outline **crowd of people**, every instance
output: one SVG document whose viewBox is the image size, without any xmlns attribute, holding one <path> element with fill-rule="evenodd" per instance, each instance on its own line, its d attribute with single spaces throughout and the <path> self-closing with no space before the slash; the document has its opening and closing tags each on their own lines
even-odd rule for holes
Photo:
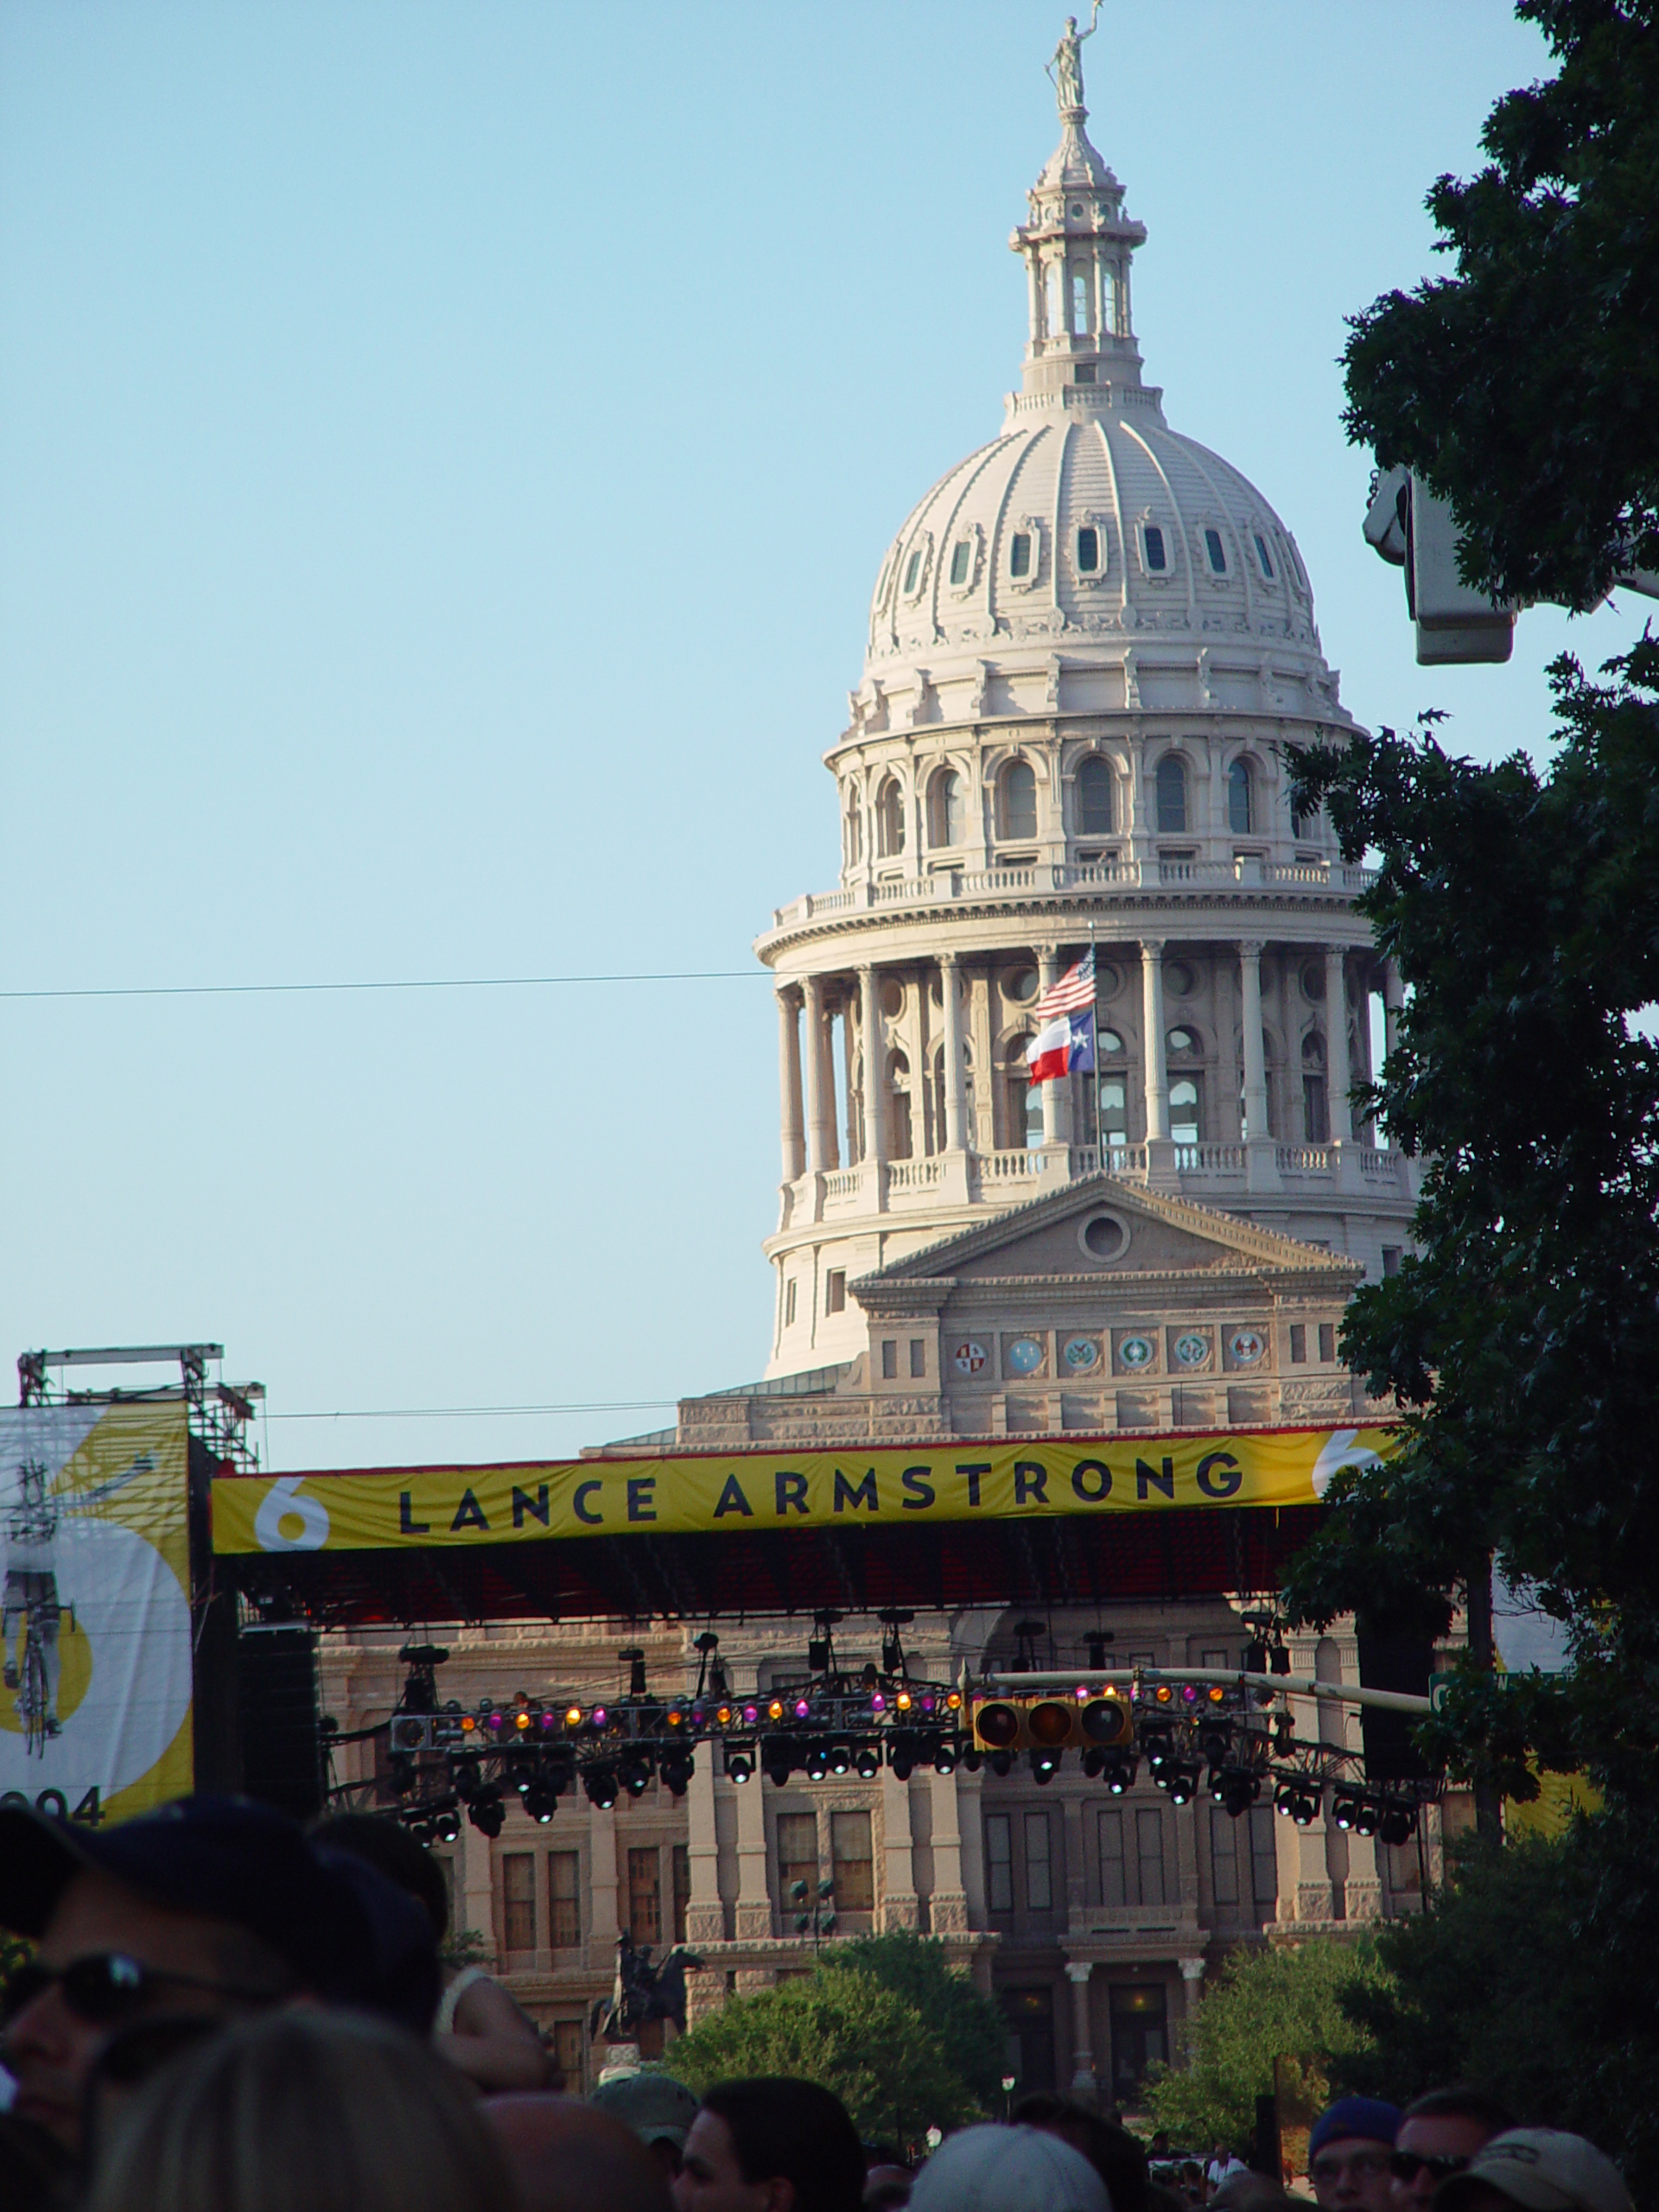
<svg viewBox="0 0 1659 2212">
<path fill-rule="evenodd" d="M 727 2082 L 696 2096 L 662 2071 L 620 2072 L 586 2099 L 563 2092 L 535 2025 L 486 1974 L 442 1965 L 448 1902 L 440 1868 L 397 1821 L 366 1815 L 328 1819 L 307 1834 L 276 1813 L 241 1801 L 197 1797 L 105 1830 L 76 1827 L 15 1804 L 0 1808 L 0 1925 L 34 1946 L 5 1983 L 0 2050 L 11 2101 L 0 2114 L 0 2212 L 1289 2212 L 1294 2174 L 1259 2172 L 1224 2144 L 1205 2162 L 1066 2097 L 1028 2094 L 999 2123 L 964 2126 L 915 2163 L 901 2145 L 862 2143 L 843 2106 L 823 2086 L 792 2078 Z M 1324 2212 L 1632 2212 L 1618 2167 L 1584 2137 L 1522 2124 L 1491 2096 L 1449 2086 L 1406 2107 L 1344 2097 L 1321 2115 L 1307 2137 L 1306 2181 Z"/>
</svg>

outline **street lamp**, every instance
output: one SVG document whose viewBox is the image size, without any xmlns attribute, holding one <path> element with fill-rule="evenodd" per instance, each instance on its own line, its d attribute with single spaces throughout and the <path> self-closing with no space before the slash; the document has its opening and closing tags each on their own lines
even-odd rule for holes
<svg viewBox="0 0 1659 2212">
<path fill-rule="evenodd" d="M 819 1950 L 823 1938 L 833 1935 L 836 1923 L 836 1915 L 830 1901 L 834 1896 L 833 1879 L 821 1878 L 817 1885 L 817 1897 L 808 1910 L 809 1885 L 804 1878 L 791 1884 L 790 1896 L 798 1907 L 794 1923 L 796 1932 L 804 1935 L 811 1932 L 816 1955 Z"/>
<path fill-rule="evenodd" d="M 1001 2078 L 1001 2088 L 1004 2094 L 1005 2107 L 1004 2119 L 1006 2123 L 1008 2118 L 1011 2094 L 1016 2083 L 1016 2075 L 1011 2073 L 1004 2075 Z"/>
</svg>

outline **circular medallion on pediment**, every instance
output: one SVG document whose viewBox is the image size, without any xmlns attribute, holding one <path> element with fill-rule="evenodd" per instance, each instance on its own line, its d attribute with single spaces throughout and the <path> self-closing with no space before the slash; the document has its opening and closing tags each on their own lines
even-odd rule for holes
<svg viewBox="0 0 1659 2212">
<path fill-rule="evenodd" d="M 1234 1364 L 1241 1367 L 1254 1364 L 1260 1361 L 1266 1350 L 1266 1343 L 1260 1332 L 1251 1329 L 1240 1329 L 1234 1332 L 1229 1342 L 1229 1351 Z"/>
<path fill-rule="evenodd" d="M 1150 1338 L 1139 1333 L 1122 1338 L 1118 1347 L 1119 1360 L 1126 1370 L 1135 1371 L 1151 1367 L 1155 1357 L 1154 1347 Z"/>
<path fill-rule="evenodd" d="M 1009 1370 L 1019 1376 L 1029 1375 L 1037 1371 L 1045 1363 L 1046 1350 L 1042 1341 L 1033 1337 L 1021 1337 L 1007 1343 L 1004 1357 Z"/>
<path fill-rule="evenodd" d="M 983 1347 L 976 1341 L 969 1340 L 958 1344 L 952 1357 L 957 1370 L 963 1374 L 976 1375 L 985 1368 L 987 1356 Z"/>
<path fill-rule="evenodd" d="M 1182 1332 L 1174 1341 L 1173 1351 L 1176 1361 L 1182 1367 L 1190 1370 L 1200 1368 L 1207 1364 L 1210 1356 L 1210 1345 L 1207 1337 L 1197 1332 Z"/>
<path fill-rule="evenodd" d="M 1087 1372 L 1096 1367 L 1100 1358 L 1100 1351 L 1096 1340 L 1088 1337 L 1073 1337 L 1066 1341 L 1063 1348 L 1063 1358 L 1068 1369 L 1077 1373 Z"/>
</svg>

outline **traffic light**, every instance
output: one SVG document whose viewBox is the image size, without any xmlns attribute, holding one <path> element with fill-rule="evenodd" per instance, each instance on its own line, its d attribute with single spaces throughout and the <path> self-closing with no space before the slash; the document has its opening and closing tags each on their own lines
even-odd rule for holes
<svg viewBox="0 0 1659 2212">
<path fill-rule="evenodd" d="M 1096 1758 L 1103 1765 L 1106 1755 L 1127 1751 L 1134 1743 L 1135 1720 L 1128 1701 L 1113 1688 L 1096 1694 L 1083 1685 L 1071 1696 L 1042 1695 L 985 1699 L 975 1704 L 970 1716 L 974 1748 L 988 1756 L 995 1771 L 1007 1771 L 1015 1753 L 1027 1752 L 1038 1779 L 1045 1782 L 1058 1767 L 1067 1749 L 1080 1750 L 1093 1770 Z"/>
</svg>

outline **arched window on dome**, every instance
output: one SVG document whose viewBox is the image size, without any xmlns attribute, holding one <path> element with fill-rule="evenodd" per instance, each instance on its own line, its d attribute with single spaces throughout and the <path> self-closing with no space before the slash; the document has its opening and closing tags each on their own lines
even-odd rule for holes
<svg viewBox="0 0 1659 2212">
<path fill-rule="evenodd" d="M 998 785 L 999 835 L 1007 839 L 1033 838 L 1037 833 L 1036 779 L 1030 763 L 1015 760 L 1005 767 Z"/>
<path fill-rule="evenodd" d="M 1317 1031 L 1310 1031 L 1302 1041 L 1303 1085 L 1305 1140 L 1308 1144 L 1324 1144 L 1329 1142 L 1330 1130 L 1324 1040 Z"/>
<path fill-rule="evenodd" d="M 1159 834 L 1183 834 L 1187 829 L 1187 781 L 1185 764 L 1178 755 L 1167 754 L 1158 763 L 1155 778 L 1156 826 Z"/>
<path fill-rule="evenodd" d="M 1114 334 L 1118 331 L 1117 287 L 1116 276 L 1110 270 L 1102 269 L 1099 273 L 1100 294 L 1100 327 L 1103 334 Z"/>
<path fill-rule="evenodd" d="M 1264 537 L 1259 531 L 1253 534 L 1253 541 L 1259 566 L 1264 580 L 1270 582 L 1275 580 L 1274 565 Z"/>
<path fill-rule="evenodd" d="M 1088 278 L 1085 270 L 1078 268 L 1072 270 L 1071 277 L 1071 329 L 1073 334 L 1087 334 L 1090 327 Z"/>
<path fill-rule="evenodd" d="M 1088 754 L 1078 766 L 1076 779 L 1078 833 L 1083 836 L 1111 835 L 1115 829 L 1112 772 L 1107 760 L 1098 754 Z"/>
<path fill-rule="evenodd" d="M 905 849 L 905 808 L 903 794 L 896 778 L 889 777 L 882 784 L 876 801 L 876 817 L 879 857 L 896 857 Z"/>
<path fill-rule="evenodd" d="M 847 798 L 845 821 L 845 841 L 846 865 L 857 868 L 862 858 L 862 810 L 857 787 L 849 787 Z"/>
<path fill-rule="evenodd" d="M 1046 272 L 1045 296 L 1046 312 L 1046 336 L 1059 336 L 1064 331 L 1062 296 L 1063 270 L 1058 263 L 1050 263 Z"/>
<path fill-rule="evenodd" d="M 909 1160 L 912 1155 L 912 1119 L 907 1056 L 897 1048 L 889 1053 L 887 1069 L 888 1158 L 894 1160 Z"/>
<path fill-rule="evenodd" d="M 957 770 L 946 766 L 934 775 L 928 786 L 929 844 L 935 849 L 960 847 L 966 840 L 966 810 L 963 778 Z"/>
<path fill-rule="evenodd" d="M 1227 782 L 1229 824 L 1230 831 L 1236 835 L 1249 834 L 1254 827 L 1252 780 L 1249 764 L 1243 759 L 1236 759 L 1229 767 Z"/>
<path fill-rule="evenodd" d="M 1184 1076 L 1171 1083 L 1169 1095 L 1170 1130 L 1172 1141 L 1177 1144 L 1197 1146 L 1201 1141 L 1201 1076 L 1195 1074 Z"/>
</svg>

